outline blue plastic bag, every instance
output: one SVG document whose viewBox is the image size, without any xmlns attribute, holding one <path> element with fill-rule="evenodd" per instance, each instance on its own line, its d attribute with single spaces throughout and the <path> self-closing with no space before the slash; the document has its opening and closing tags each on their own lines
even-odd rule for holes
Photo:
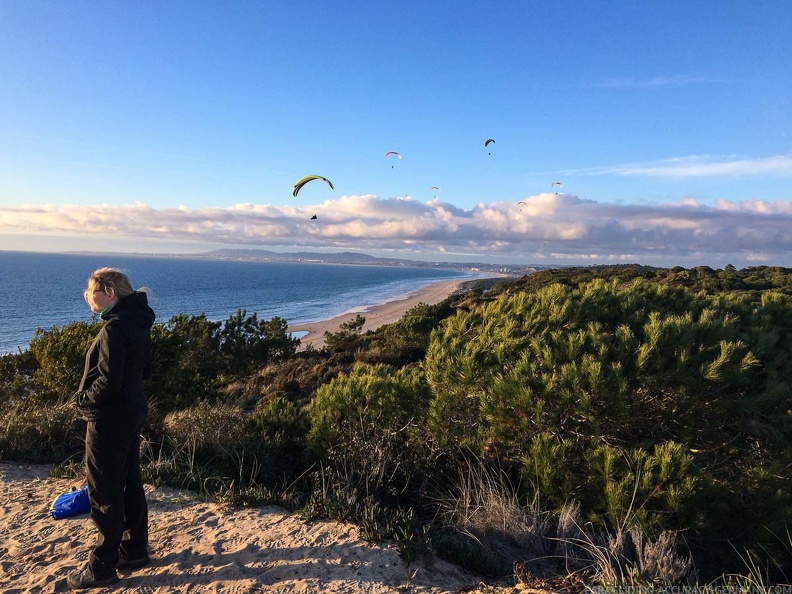
<svg viewBox="0 0 792 594">
<path fill-rule="evenodd" d="M 72 491 L 59 495 L 51 505 L 50 514 L 54 519 L 61 519 L 89 512 L 90 510 L 90 502 L 88 496 L 88 487 L 84 486 L 79 489 L 73 488 Z"/>
</svg>

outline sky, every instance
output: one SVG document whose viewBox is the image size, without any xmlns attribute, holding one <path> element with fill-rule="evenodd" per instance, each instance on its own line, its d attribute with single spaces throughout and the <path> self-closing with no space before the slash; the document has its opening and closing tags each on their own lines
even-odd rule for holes
<svg viewBox="0 0 792 594">
<path fill-rule="evenodd" d="M 230 247 L 301 251 L 351 251 L 421 260 L 560 265 L 628 262 L 659 266 L 792 265 L 792 1 L 578 1 L 264 1 L 74 2 L 0 1 L 0 250 L 192 253 Z M 292 196 L 297 179 L 319 174 L 333 183 L 313 180 Z"/>
</svg>

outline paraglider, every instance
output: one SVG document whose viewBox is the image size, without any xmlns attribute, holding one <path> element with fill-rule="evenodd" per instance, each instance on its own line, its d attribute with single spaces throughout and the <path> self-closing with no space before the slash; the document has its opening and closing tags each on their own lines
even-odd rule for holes
<svg viewBox="0 0 792 594">
<path fill-rule="evenodd" d="M 303 186 L 307 183 L 311 181 L 319 179 L 325 181 L 329 185 L 331 189 L 334 189 L 332 182 L 324 177 L 317 175 L 310 175 L 305 177 L 304 177 L 295 183 L 293 189 L 293 196 L 296 197 Z"/>
<path fill-rule="evenodd" d="M 551 184 L 551 187 L 556 186 L 563 188 L 563 184 L 561 182 L 557 181 L 556 181 Z M 557 191 L 556 194 L 558 193 Z"/>
<path fill-rule="evenodd" d="M 494 139 L 490 138 L 489 138 L 485 141 L 484 146 L 486 147 L 490 146 L 488 145 L 495 142 Z M 488 152 L 488 155 L 491 155 L 491 152 Z"/>
<path fill-rule="evenodd" d="M 440 189 L 441 188 L 437 186 L 433 186 L 429 188 L 431 192 L 432 191 L 439 191 Z M 437 195 L 433 196 L 436 197 L 436 196 Z"/>
<path fill-rule="evenodd" d="M 393 155 L 399 158 L 400 159 L 402 158 L 400 154 L 400 153 L 393 151 L 387 151 L 384 156 L 387 158 L 389 155 Z M 395 167 L 392 164 L 391 168 Z"/>
</svg>

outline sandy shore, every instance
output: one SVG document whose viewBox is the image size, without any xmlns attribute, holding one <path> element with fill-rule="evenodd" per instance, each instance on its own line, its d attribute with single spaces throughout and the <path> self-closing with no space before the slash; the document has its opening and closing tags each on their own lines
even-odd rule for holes
<svg viewBox="0 0 792 594">
<path fill-rule="evenodd" d="M 390 301 L 367 309 L 366 311 L 346 313 L 327 320 L 289 326 L 288 333 L 307 332 L 301 339 L 300 349 L 305 349 L 309 344 L 318 349 L 324 345 L 324 332 L 336 333 L 342 324 L 355 318 L 360 315 L 367 319 L 362 331 L 374 330 L 384 325 L 398 321 L 408 310 L 420 303 L 425 303 L 431 305 L 438 303 L 459 289 L 469 279 L 457 279 L 450 281 L 444 281 L 432 284 L 406 296 L 402 299 Z"/>
<path fill-rule="evenodd" d="M 392 544 L 370 545 L 361 539 L 357 526 L 321 521 L 308 524 L 278 507 L 270 506 L 257 509 L 231 509 L 201 500 L 195 493 L 147 486 L 152 564 L 139 570 L 119 572 L 122 581 L 112 587 L 89 590 L 95 592 L 163 594 L 197 592 L 236 594 L 268 592 L 291 593 L 364 593 L 415 592 L 424 593 L 479 592 L 480 580 L 439 559 L 430 566 L 422 564 L 405 565 Z M 85 561 L 96 538 L 95 527 L 87 514 L 57 521 L 48 516 L 48 508 L 57 495 L 79 485 L 79 481 L 50 478 L 48 466 L 0 463 L 0 591 L 5 594 L 66 592 L 66 576 Z"/>
</svg>

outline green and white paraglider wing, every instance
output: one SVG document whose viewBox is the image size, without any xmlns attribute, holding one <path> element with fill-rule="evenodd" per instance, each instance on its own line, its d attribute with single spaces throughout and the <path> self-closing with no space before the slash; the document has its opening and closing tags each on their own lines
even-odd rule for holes
<svg viewBox="0 0 792 594">
<path fill-rule="evenodd" d="M 303 186 L 308 183 L 314 180 L 323 180 L 329 185 L 331 189 L 334 189 L 332 182 L 326 178 L 322 176 L 316 175 L 310 175 L 305 177 L 304 177 L 295 183 L 293 189 L 293 196 L 296 197 Z"/>
</svg>

